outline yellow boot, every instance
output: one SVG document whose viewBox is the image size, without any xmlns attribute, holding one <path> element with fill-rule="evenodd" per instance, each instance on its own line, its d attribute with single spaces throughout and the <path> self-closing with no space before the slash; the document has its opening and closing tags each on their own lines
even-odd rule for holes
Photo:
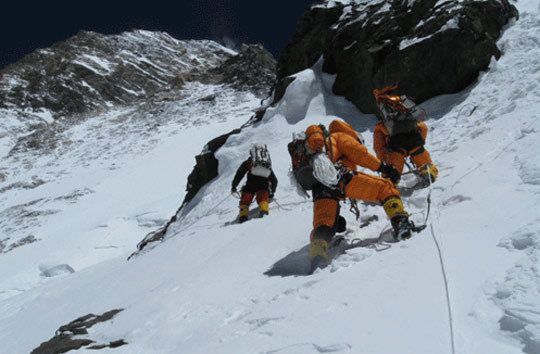
<svg viewBox="0 0 540 354">
<path fill-rule="evenodd" d="M 238 223 L 242 223 L 248 220 L 249 211 L 249 207 L 250 206 L 241 204 L 239 208 L 240 208 L 238 219 Z"/>
<path fill-rule="evenodd" d="M 317 238 L 316 238 L 312 240 L 311 241 L 309 249 L 309 257 L 311 261 L 315 260 L 315 258 L 319 257 L 323 259 L 326 263 L 329 259 L 328 252 L 328 242 L 325 240 Z"/>
<path fill-rule="evenodd" d="M 393 196 L 386 199 L 383 203 L 383 207 L 385 211 L 389 218 L 389 219 L 393 219 L 396 216 L 408 216 L 408 214 L 404 209 L 403 203 L 401 199 L 398 197 Z"/>
<path fill-rule="evenodd" d="M 260 217 L 262 217 L 269 214 L 269 203 L 266 201 L 262 201 L 259 206 L 260 208 Z"/>
<path fill-rule="evenodd" d="M 394 230 L 394 238 L 397 242 L 405 239 L 409 239 L 412 235 L 414 225 L 410 222 L 408 218 L 408 213 L 404 209 L 402 201 L 399 197 L 390 197 L 384 201 L 383 206 L 384 209 L 390 219 L 392 226 Z"/>
</svg>

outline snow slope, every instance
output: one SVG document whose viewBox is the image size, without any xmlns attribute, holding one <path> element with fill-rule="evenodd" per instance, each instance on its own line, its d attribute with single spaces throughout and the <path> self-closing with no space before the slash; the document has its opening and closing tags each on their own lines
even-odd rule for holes
<svg viewBox="0 0 540 354">
<path fill-rule="evenodd" d="M 285 147 L 292 133 L 314 123 L 328 123 L 338 115 L 362 130 L 371 128 L 374 120 L 359 113 L 345 101 L 328 93 L 332 77 L 321 74 L 318 66 L 298 74 L 279 106 L 268 111 L 263 121 L 232 137 L 219 152 L 220 176 L 204 188 L 169 230 L 165 243 L 127 262 L 128 246 L 115 250 L 118 256 L 99 263 L 99 256 L 89 254 L 87 266 L 73 274 L 57 277 L 0 300 L 0 353 L 26 353 L 51 337 L 59 326 L 87 313 L 101 313 L 114 308 L 126 308 L 114 320 L 92 328 L 91 337 L 106 341 L 124 338 L 129 344 L 113 351 L 123 353 L 451 353 L 453 344 L 457 353 L 540 353 L 540 278 L 538 268 L 540 245 L 540 224 L 536 207 L 540 202 L 539 116 L 540 80 L 540 19 L 537 1 L 518 1 L 521 17 L 498 41 L 505 54 L 465 92 L 433 99 L 425 104 L 431 129 L 428 146 L 442 174 L 433 188 L 429 228 L 409 241 L 396 244 L 377 244 L 348 251 L 326 269 L 311 276 L 268 276 L 264 274 L 277 263 L 282 271 L 298 263 L 307 245 L 311 219 L 311 203 L 297 194 L 288 177 L 289 156 Z M 235 218 L 237 201 L 227 195 L 234 172 L 254 141 L 268 143 L 280 185 L 269 217 L 238 225 L 228 223 Z M 44 246 L 37 243 L 1 257 L 1 291 L 15 292 L 9 282 L 18 283 L 35 276 L 35 268 L 24 266 L 19 273 L 11 263 L 42 254 Z M 380 220 L 362 229 L 345 207 L 341 210 L 348 221 L 347 238 L 373 239 L 389 226 L 380 207 L 362 206 L 364 218 L 377 214 Z M 406 205 L 416 220 L 423 220 L 428 190 L 423 190 L 406 199 Z M 152 158 L 137 157 L 123 175 L 103 188 L 121 187 L 127 174 L 138 173 L 149 178 L 145 167 Z M 121 224 L 121 215 L 103 208 L 98 200 L 89 202 L 88 216 L 107 214 Z M 449 289 L 449 304 L 435 241 L 440 245 Z M 122 233 L 132 238 L 127 225 L 116 228 L 111 221 L 110 236 L 115 238 Z M 157 208 L 172 195 L 164 190 L 161 199 L 150 203 Z M 142 193 L 146 185 L 141 180 L 131 193 Z M 202 133 L 201 129 L 188 131 L 194 140 Z M 160 175 L 165 164 L 156 166 L 156 175 Z M 371 133 L 363 134 L 371 147 Z M 56 240 L 61 244 L 68 242 L 68 236 Z M 153 157 L 163 159 L 159 148 Z M 126 215 L 153 208 L 143 207 Z M 449 323 L 448 305 L 452 316 Z"/>
<path fill-rule="evenodd" d="M 259 100 L 252 95 L 221 86 L 190 83 L 175 97 L 165 100 L 155 100 L 144 104 L 111 111 L 105 114 L 76 121 L 69 119 L 57 121 L 51 129 L 52 134 L 46 141 L 52 146 L 34 151 L 18 150 L 2 160 L 2 165 L 9 166 L 9 174 L 0 187 L 0 299 L 20 293 L 44 281 L 41 270 L 64 264 L 78 270 L 133 250 L 134 245 L 149 232 L 165 223 L 184 198 L 185 181 L 195 162 L 194 158 L 203 148 L 205 143 L 217 135 L 223 134 L 241 125 L 252 115 L 252 109 L 258 107 Z"/>
</svg>

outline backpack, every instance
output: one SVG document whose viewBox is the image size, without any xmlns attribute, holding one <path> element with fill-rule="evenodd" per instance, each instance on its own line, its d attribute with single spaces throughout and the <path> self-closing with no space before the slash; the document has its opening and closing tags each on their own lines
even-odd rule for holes
<svg viewBox="0 0 540 354">
<path fill-rule="evenodd" d="M 272 174 L 272 168 L 270 155 L 266 145 L 264 144 L 255 144 L 250 148 L 251 167 L 250 171 L 252 175 L 267 178 Z"/>
<path fill-rule="evenodd" d="M 304 132 L 296 133 L 293 133 L 292 141 L 288 145 L 288 149 L 291 159 L 293 175 L 297 183 L 306 191 L 312 190 L 313 186 L 318 182 L 314 177 L 313 168 L 310 163 L 311 155 L 307 150 L 305 145 L 306 141 L 306 136 Z"/>
<path fill-rule="evenodd" d="M 417 130 L 417 123 L 425 117 L 425 112 L 417 107 L 415 103 L 410 98 L 405 95 L 400 96 L 387 96 L 389 98 L 378 103 L 380 109 L 382 122 L 388 130 L 390 136 L 392 136 Z"/>
<path fill-rule="evenodd" d="M 293 139 L 288 145 L 288 149 L 291 157 L 293 168 L 293 175 L 300 186 L 306 191 L 312 190 L 314 186 L 318 183 L 322 184 L 330 188 L 335 188 L 339 181 L 339 172 L 329 158 L 326 153 L 310 153 L 306 147 L 306 135 L 303 133 L 293 134 Z M 323 129 L 324 134 L 328 134 L 325 127 L 321 125 L 321 129 Z"/>
<path fill-rule="evenodd" d="M 388 147 L 393 151 L 402 151 L 406 152 L 423 145 L 425 143 L 418 129 L 418 121 L 425 119 L 425 111 L 421 110 L 407 95 L 392 95 L 391 92 L 399 88 L 397 86 L 392 86 L 381 89 L 376 89 L 373 91 L 380 113 L 380 117 L 382 122 L 389 132 L 389 136 Z"/>
<path fill-rule="evenodd" d="M 374 89 L 373 92 L 376 102 L 380 112 L 380 119 L 387 129 L 391 137 L 400 134 L 411 132 L 417 130 L 417 123 L 425 118 L 425 111 L 417 107 L 417 106 L 412 99 L 405 95 L 396 95 L 391 93 L 399 88 L 399 86 L 395 85 L 382 88 L 383 89 Z"/>
</svg>

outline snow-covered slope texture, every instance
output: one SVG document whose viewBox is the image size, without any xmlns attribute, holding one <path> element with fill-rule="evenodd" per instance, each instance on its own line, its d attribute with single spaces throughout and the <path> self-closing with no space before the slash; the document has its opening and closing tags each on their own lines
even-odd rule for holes
<svg viewBox="0 0 540 354">
<path fill-rule="evenodd" d="M 69 119 L 55 121 L 48 129 L 19 143 L 1 163 L 1 169 L 8 173 L 0 187 L 0 279 L 1 297 L 8 296 L 33 286 L 41 281 L 39 267 L 67 264 L 77 270 L 129 251 L 145 234 L 166 222 L 182 200 L 187 176 L 195 163 L 194 158 L 211 138 L 234 129 L 249 119 L 260 100 L 252 95 L 221 86 L 205 85 L 194 82 L 185 85 L 184 89 L 141 105 L 115 110 L 80 121 Z"/>
<path fill-rule="evenodd" d="M 442 173 L 433 187 L 429 228 L 409 241 L 396 244 L 377 243 L 377 237 L 389 226 L 380 207 L 361 205 L 364 219 L 376 214 L 380 219 L 363 228 L 343 207 L 348 222 L 347 239 L 362 238 L 368 246 L 347 251 L 329 267 L 310 276 L 284 276 L 303 265 L 311 220 L 311 202 L 299 196 L 288 178 L 289 159 L 286 146 L 291 134 L 313 123 L 327 123 L 338 115 L 364 131 L 375 122 L 357 111 L 344 100 L 329 94 L 333 78 L 320 73 L 320 66 L 298 73 L 279 106 L 268 111 L 263 121 L 230 138 L 218 154 L 221 175 L 202 190 L 169 231 L 165 242 L 126 263 L 127 249 L 120 257 L 44 283 L 0 302 L 0 353 L 27 353 L 52 336 L 57 328 L 84 314 L 124 308 L 112 321 L 94 326 L 88 336 L 104 343 L 122 338 L 129 344 L 113 350 L 123 353 L 452 353 L 452 342 L 456 353 L 539 353 L 540 336 L 538 259 L 540 250 L 540 225 L 536 208 L 540 202 L 538 153 L 540 85 L 539 10 L 537 1 L 517 2 L 522 18 L 508 28 L 498 43 L 505 54 L 467 90 L 457 95 L 437 97 L 425 103 L 431 129 L 428 146 Z M 236 216 L 237 200 L 227 195 L 234 172 L 253 142 L 265 142 L 269 146 L 280 185 L 269 216 L 239 225 L 230 223 Z M 425 218 L 427 189 L 404 199 L 415 220 Z M 434 239 L 439 243 L 448 281 L 449 299 L 447 303 L 441 264 Z M 366 144 L 371 145 L 371 132 L 365 131 Z"/>
<path fill-rule="evenodd" d="M 71 273 L 130 251 L 145 234 L 164 224 L 185 196 L 185 181 L 195 162 L 194 158 L 214 136 L 226 133 L 245 123 L 259 106 L 260 97 L 253 96 L 247 83 L 241 88 L 233 87 L 233 80 L 223 84 L 213 83 L 215 74 L 207 73 L 225 58 L 234 58 L 239 55 L 210 41 L 187 41 L 189 62 L 185 67 L 173 62 L 165 62 L 166 43 L 157 41 L 158 36 L 180 44 L 164 34 L 138 31 L 110 37 L 85 33 L 77 36 L 92 36 L 121 49 L 131 37 L 148 40 L 148 47 L 160 52 L 157 48 L 162 45 L 163 57 L 155 62 L 171 72 L 185 70 L 185 76 L 179 85 L 172 83 L 143 101 L 120 105 L 104 110 L 95 110 L 84 115 L 71 115 L 54 119 L 25 110 L 24 105 L 1 110 L 0 158 L 0 299 L 9 298 L 63 273 Z M 249 56 L 243 55 L 236 62 L 257 60 L 257 55 L 266 54 L 263 47 Z M 257 90 L 270 89 L 266 76 L 264 82 L 255 81 Z M 90 47 L 72 47 L 78 53 L 94 53 Z M 54 52 L 74 41 L 76 37 L 47 51 Z M 72 76 L 66 83 L 75 88 L 79 83 Z M 124 84 L 108 78 L 102 81 L 120 86 Z M 60 93 L 44 90 L 38 93 L 42 96 Z M 41 64 L 54 65 L 59 57 Z M 273 58 L 265 58 L 271 68 Z M 200 80 L 199 75 L 205 75 L 206 80 Z M 187 50 L 179 45 L 179 52 Z M 268 70 L 264 64 L 259 70 Z M 20 62 L 12 67 L 21 67 Z"/>
</svg>

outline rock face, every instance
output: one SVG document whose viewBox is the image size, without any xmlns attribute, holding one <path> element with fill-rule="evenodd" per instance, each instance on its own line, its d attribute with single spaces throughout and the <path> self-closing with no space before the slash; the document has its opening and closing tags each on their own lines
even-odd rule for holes
<svg viewBox="0 0 540 354">
<path fill-rule="evenodd" d="M 48 341 L 43 343 L 37 348 L 32 351 L 31 354 L 50 354 L 65 353 L 72 350 L 76 350 L 84 347 L 87 349 L 93 349 L 116 348 L 127 344 L 123 339 L 115 340 L 107 343 L 97 344 L 94 340 L 82 337 L 89 334 L 88 329 L 97 324 L 109 321 L 117 314 L 124 309 L 115 309 L 99 315 L 89 314 L 73 321 L 66 325 L 61 326 L 56 332 L 54 337 Z"/>
<path fill-rule="evenodd" d="M 139 242 L 137 246 L 137 251 L 130 255 L 128 260 L 137 255 L 149 245 L 154 243 L 163 241 L 170 225 L 176 222 L 180 213 L 187 204 L 195 197 L 202 187 L 218 176 L 219 160 L 215 157 L 215 153 L 226 143 L 228 138 L 232 135 L 240 133 L 242 129 L 236 129 L 232 131 L 215 138 L 208 142 L 201 154 L 195 156 L 196 164 L 188 177 L 186 189 L 186 195 L 181 205 L 176 212 L 166 224 L 161 228 L 146 235 L 144 239 Z"/>
<path fill-rule="evenodd" d="M 36 112 L 45 111 L 55 118 L 68 115 L 90 112 L 118 105 L 126 105 L 149 97 L 175 83 L 184 74 L 205 71 L 220 65 L 235 53 L 212 41 L 202 40 L 179 41 L 165 33 L 136 30 L 115 35 L 102 35 L 97 33 L 83 31 L 72 37 L 49 48 L 35 51 L 16 63 L 0 70 L 0 108 L 10 108 L 25 109 Z"/>
<path fill-rule="evenodd" d="M 269 95 L 269 89 L 274 86 L 276 79 L 276 68 L 277 64 L 271 53 L 270 53 L 259 43 L 254 45 L 242 45 L 239 54 L 228 59 L 218 68 L 210 70 L 215 74 L 220 76 L 220 82 L 230 84 L 235 88 L 239 90 L 250 91 L 261 98 Z"/>
<path fill-rule="evenodd" d="M 239 55 L 213 41 L 205 40 L 177 40 L 166 33 L 136 30 L 115 35 L 106 35 L 83 31 L 63 42 L 58 43 L 49 48 L 38 50 L 12 65 L 0 70 L 0 108 L 14 108 L 37 112 L 45 112 L 53 118 L 107 109 L 117 105 L 126 105 L 149 98 L 160 91 L 179 88 L 187 81 L 199 80 L 209 83 L 222 83 L 234 85 L 238 89 L 249 90 L 263 97 L 275 81 L 275 58 L 260 45 L 243 45 Z"/>
<path fill-rule="evenodd" d="M 346 97 L 365 113 L 374 113 L 376 109 L 372 94 L 373 88 L 399 83 L 403 91 L 420 102 L 438 95 L 458 92 L 474 82 L 480 72 L 488 67 L 492 57 L 498 58 L 501 54 L 495 43 L 504 26 L 513 18 L 518 16 L 517 10 L 506 0 L 483 1 L 479 0 L 382 0 L 360 1 L 347 0 L 343 1 L 325 1 L 309 10 L 300 20 L 295 35 L 280 57 L 278 65 L 279 88 L 289 75 L 312 66 L 322 55 L 324 59 L 324 71 L 337 75 L 333 89 L 334 93 Z M 280 94 L 276 94 L 276 100 L 281 99 Z"/>
</svg>

